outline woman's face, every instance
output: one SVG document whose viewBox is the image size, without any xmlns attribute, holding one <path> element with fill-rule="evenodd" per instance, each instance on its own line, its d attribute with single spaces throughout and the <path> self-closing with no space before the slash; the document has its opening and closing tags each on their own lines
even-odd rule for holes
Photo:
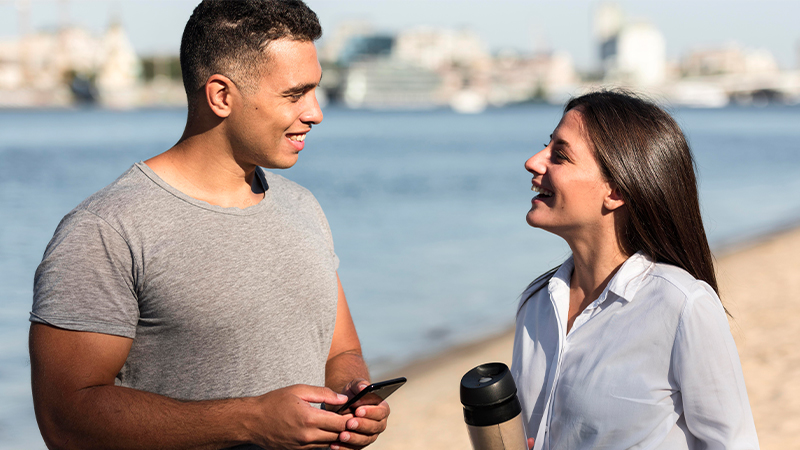
<svg viewBox="0 0 800 450">
<path fill-rule="evenodd" d="M 531 189 L 539 194 L 532 199 L 532 206 L 526 217 L 528 224 L 551 232 L 564 238 L 568 238 L 577 232 L 599 230 L 599 226 L 604 216 L 610 212 L 606 209 L 607 199 L 613 193 L 610 185 L 602 175 L 590 143 L 585 136 L 582 114 L 575 108 L 565 114 L 551 136 L 551 140 L 544 149 L 527 160 L 524 167 L 534 175 Z"/>
</svg>

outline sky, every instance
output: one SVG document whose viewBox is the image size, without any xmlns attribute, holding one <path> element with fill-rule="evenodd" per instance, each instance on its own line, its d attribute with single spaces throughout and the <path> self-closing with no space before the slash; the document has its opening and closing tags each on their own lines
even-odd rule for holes
<svg viewBox="0 0 800 450">
<path fill-rule="evenodd" d="M 472 29 L 486 42 L 491 50 L 514 49 L 519 51 L 560 50 L 570 52 L 579 70 L 593 70 L 600 64 L 591 28 L 592 11 L 600 2 L 596 0 L 306 0 L 310 7 L 318 14 L 324 30 L 330 35 L 341 22 L 356 20 L 369 21 L 378 31 L 390 33 L 410 27 L 429 26 Z M 798 68 L 800 64 L 800 0 L 619 0 L 628 19 L 649 21 L 665 35 L 668 59 L 676 59 L 694 49 L 715 48 L 734 43 L 744 47 L 770 50 L 784 69 Z M 138 53 L 143 56 L 177 54 L 183 26 L 199 0 L 28 0 L 30 4 L 30 23 L 33 30 L 56 29 L 65 10 L 71 24 L 83 26 L 94 33 L 102 33 L 113 17 L 121 21 Z M 17 5 L 21 0 L 0 0 L 0 39 L 14 38 L 18 34 Z"/>
</svg>

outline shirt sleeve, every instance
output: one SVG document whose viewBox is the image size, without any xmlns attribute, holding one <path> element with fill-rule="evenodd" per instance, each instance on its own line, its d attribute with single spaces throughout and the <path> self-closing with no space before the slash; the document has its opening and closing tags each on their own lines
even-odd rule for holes
<svg viewBox="0 0 800 450">
<path fill-rule="evenodd" d="M 681 393 L 686 424 L 690 433 L 703 444 L 699 448 L 713 449 L 758 449 L 759 445 L 737 350 L 729 328 L 726 315 L 718 298 L 711 288 L 704 283 L 698 282 L 689 294 L 677 330 L 673 352 L 672 370 Z"/>
<path fill-rule="evenodd" d="M 321 230 L 324 235 L 327 246 L 333 261 L 334 269 L 338 270 L 340 263 L 339 259 L 334 249 L 334 244 L 332 234 L 329 223 L 324 212 L 315 197 L 309 191 L 310 202 L 316 214 L 319 225 Z"/>
<path fill-rule="evenodd" d="M 139 315 L 135 286 L 134 264 L 131 250 L 124 238 L 103 219 L 86 210 L 75 210 L 66 216 L 59 225 L 35 274 L 33 304 L 30 321 L 75 331 L 86 331 L 117 335 L 130 338 L 134 338 Z"/>
</svg>

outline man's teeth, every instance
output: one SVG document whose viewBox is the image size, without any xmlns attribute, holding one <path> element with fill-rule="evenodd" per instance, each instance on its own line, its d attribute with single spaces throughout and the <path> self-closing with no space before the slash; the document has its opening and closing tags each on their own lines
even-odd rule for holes
<svg viewBox="0 0 800 450">
<path fill-rule="evenodd" d="M 542 187 L 536 186 L 535 185 L 531 187 L 531 190 L 538 193 L 543 196 L 548 197 L 552 196 L 553 194 L 552 192 Z"/>
<path fill-rule="evenodd" d="M 298 134 L 294 135 L 290 135 L 289 138 L 291 140 L 296 141 L 303 142 L 306 136 L 306 134 Z"/>
</svg>

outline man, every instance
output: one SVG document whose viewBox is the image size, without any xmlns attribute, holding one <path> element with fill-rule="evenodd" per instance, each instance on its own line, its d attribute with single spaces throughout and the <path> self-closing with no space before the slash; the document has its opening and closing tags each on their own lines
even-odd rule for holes
<svg viewBox="0 0 800 450">
<path fill-rule="evenodd" d="M 321 409 L 315 404 L 339 405 L 368 384 L 369 375 L 361 354 L 360 345 L 336 271 L 338 264 L 327 222 L 314 197 L 300 186 L 259 168 L 289 168 L 296 162 L 307 134 L 323 117 L 314 95 L 322 74 L 313 42 L 322 34 L 316 15 L 300 0 L 206 1 L 198 5 L 186 26 L 181 45 L 181 63 L 189 107 L 186 129 L 180 141 L 166 152 L 134 166 L 113 183 L 86 200 L 62 220 L 36 273 L 30 339 L 33 395 L 37 421 L 49 448 L 225 448 L 242 444 L 268 448 L 360 448 L 369 444 L 385 429 L 389 409 L 387 404 L 359 406 L 354 414 L 340 415 Z"/>
</svg>

